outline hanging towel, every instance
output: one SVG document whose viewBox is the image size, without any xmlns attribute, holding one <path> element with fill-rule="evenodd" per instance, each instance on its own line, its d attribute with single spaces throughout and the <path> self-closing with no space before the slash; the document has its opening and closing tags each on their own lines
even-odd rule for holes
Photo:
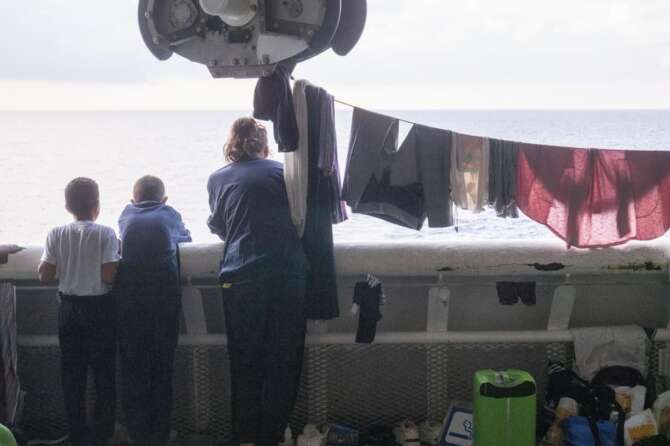
<svg viewBox="0 0 670 446">
<path fill-rule="evenodd" d="M 399 120 L 357 108 L 353 114 L 351 135 L 343 195 L 353 212 L 373 216 L 408 228 L 420 230 L 427 216 L 431 227 L 445 227 L 453 224 L 451 200 L 449 194 L 449 178 L 451 163 L 451 132 L 414 125 L 398 149 Z"/>
<path fill-rule="evenodd" d="M 299 136 L 290 84 L 291 73 L 295 67 L 295 63 L 279 63 L 271 75 L 260 78 L 257 83 L 254 96 L 254 110 L 253 115 L 256 119 L 273 121 L 274 136 L 280 152 L 290 152 L 297 149 Z"/>
<path fill-rule="evenodd" d="M 297 150 L 285 154 L 284 175 L 291 213 L 292 220 L 301 238 L 304 234 L 306 213 L 308 181 L 309 161 L 309 114 L 305 90 L 309 82 L 305 80 L 295 81 L 293 96 L 295 110 L 299 131 L 299 141 Z"/>
<path fill-rule="evenodd" d="M 452 132 L 451 190 L 452 198 L 457 206 L 463 209 L 478 212 L 483 211 L 488 201 L 489 163 L 489 155 L 490 147 L 488 139 L 474 136 L 460 134 Z"/>
<path fill-rule="evenodd" d="M 309 141 L 306 148 L 309 152 L 307 169 L 308 177 L 305 224 L 302 240 L 303 247 L 311 268 L 307 274 L 305 308 L 307 320 L 329 320 L 339 317 L 339 306 L 332 225 L 333 210 L 340 206 L 339 193 L 339 181 L 333 181 L 334 176 L 330 170 L 325 171 L 319 167 L 324 139 L 332 149 L 329 133 L 334 133 L 334 120 L 322 113 L 324 103 L 332 103 L 332 97 L 323 89 L 308 85 L 305 89 L 308 112 Z M 321 132 L 326 128 L 326 136 Z"/>
<path fill-rule="evenodd" d="M 0 424 L 13 425 L 16 421 L 20 395 L 20 387 L 17 368 L 18 364 L 17 353 L 16 290 L 13 285 L 6 283 L 0 283 L 0 387 Z"/>
<path fill-rule="evenodd" d="M 574 346 L 576 362 L 576 370 L 583 379 L 591 381 L 602 368 L 616 366 L 630 367 L 640 372 L 641 376 L 646 376 L 648 368 L 647 361 L 647 349 L 649 342 L 647 335 L 641 327 L 633 326 L 623 326 L 619 327 L 606 327 L 584 328 L 572 330 L 574 338 Z"/>
<path fill-rule="evenodd" d="M 504 218 L 518 218 L 518 209 L 516 203 L 517 166 L 518 156 L 518 143 L 494 139 L 490 139 L 490 146 L 489 175 L 489 204 L 495 209 L 498 216 Z"/>
<path fill-rule="evenodd" d="M 632 240 L 649 240 L 661 237 L 670 227 L 670 152 L 654 151 L 626 151 L 560 148 L 525 144 L 520 144 L 517 179 L 517 201 L 520 208 L 527 216 L 548 227 L 570 246 L 586 248 L 614 246 Z"/>
</svg>

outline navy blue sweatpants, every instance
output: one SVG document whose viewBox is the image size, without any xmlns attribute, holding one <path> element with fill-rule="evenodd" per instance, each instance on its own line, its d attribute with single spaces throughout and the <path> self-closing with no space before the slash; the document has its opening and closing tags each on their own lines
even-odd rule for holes
<svg viewBox="0 0 670 446">
<path fill-rule="evenodd" d="M 304 354 L 306 324 L 305 315 L 305 275 L 260 279 L 243 283 L 222 284 L 231 372 L 233 423 L 235 443 L 254 443 L 258 446 L 276 446 L 284 433 L 297 398 Z"/>
<path fill-rule="evenodd" d="M 59 311 L 58 330 L 61 353 L 61 364 L 62 384 L 69 427 L 70 443 L 74 446 L 103 445 L 114 433 L 116 392 L 115 385 L 116 364 L 115 307 L 113 295 L 88 297 L 62 296 Z M 87 426 L 86 413 L 86 392 L 88 368 L 92 368 L 95 387 L 95 409 L 92 429 Z"/>
<path fill-rule="evenodd" d="M 181 303 L 181 291 L 179 277 L 176 266 L 169 262 L 162 265 L 134 265 L 122 264 L 119 272 L 118 333 L 121 364 L 122 398 L 127 427 L 133 444 L 144 446 L 164 446 L 169 437 L 171 416 L 173 405 L 173 385 L 174 361 L 178 338 Z"/>
</svg>

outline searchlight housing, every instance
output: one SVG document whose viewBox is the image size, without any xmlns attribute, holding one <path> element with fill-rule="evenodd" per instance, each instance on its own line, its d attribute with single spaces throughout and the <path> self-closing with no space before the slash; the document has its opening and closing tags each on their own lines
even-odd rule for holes
<svg viewBox="0 0 670 446">
<path fill-rule="evenodd" d="M 166 60 L 176 53 L 192 61 L 207 66 L 213 77 L 253 78 L 270 75 L 279 62 L 301 62 L 332 48 L 337 55 L 345 56 L 356 46 L 364 30 L 367 14 L 367 0 L 139 0 L 139 26 L 146 45 L 157 59 Z"/>
</svg>

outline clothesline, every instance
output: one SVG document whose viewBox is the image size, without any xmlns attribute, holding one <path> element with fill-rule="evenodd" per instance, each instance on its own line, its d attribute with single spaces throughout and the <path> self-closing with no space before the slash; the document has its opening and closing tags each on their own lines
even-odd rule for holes
<svg viewBox="0 0 670 446">
<path fill-rule="evenodd" d="M 353 108 L 363 108 L 343 101 L 336 98 L 333 98 L 334 102 Z M 393 118 L 398 120 L 398 121 L 413 125 L 422 125 L 422 124 L 404 119 L 402 118 L 393 117 Z"/>
<path fill-rule="evenodd" d="M 329 95 L 321 88 L 324 97 L 341 105 L 353 108 L 350 143 L 343 191 L 334 193 L 333 203 L 347 202 L 354 213 L 366 214 L 412 229 L 420 229 L 427 219 L 430 227 L 448 227 L 458 223 L 458 208 L 478 212 L 492 206 L 499 216 L 515 218 L 519 212 L 547 227 L 570 246 L 585 248 L 602 248 L 621 244 L 631 240 L 650 240 L 660 237 L 670 229 L 670 151 L 595 149 L 532 144 L 460 133 L 370 111 Z M 266 86 L 273 79 L 260 80 L 256 90 L 254 116 L 267 116 L 275 121 L 275 136 L 282 152 L 281 143 L 299 139 L 299 129 L 285 118 L 300 114 L 302 126 L 307 128 L 312 118 L 315 130 L 323 126 L 322 109 L 314 105 L 311 117 L 305 99 L 294 101 L 301 113 L 293 110 L 294 99 L 288 77 L 280 72 L 273 81 L 282 87 L 280 94 Z M 414 126 L 406 138 L 398 147 L 399 121 Z M 259 113 L 258 107 L 269 103 L 272 113 Z M 308 87 L 295 83 L 303 98 Z M 334 117 L 326 119 L 333 133 Z M 333 147 L 329 144 L 315 144 L 316 147 Z M 291 152 L 289 144 L 284 144 L 285 152 Z M 332 113 L 332 101 L 326 112 Z"/>
</svg>

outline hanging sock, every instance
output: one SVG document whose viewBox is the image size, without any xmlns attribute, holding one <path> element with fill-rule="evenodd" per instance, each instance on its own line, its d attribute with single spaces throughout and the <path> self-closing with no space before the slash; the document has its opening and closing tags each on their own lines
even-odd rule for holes
<svg viewBox="0 0 670 446">
<path fill-rule="evenodd" d="M 496 287 L 499 300 L 501 305 L 509 306 L 517 304 L 520 299 L 522 303 L 527 306 L 532 306 L 536 304 L 536 282 L 497 282 Z"/>
<path fill-rule="evenodd" d="M 363 281 L 356 284 L 353 299 L 354 306 L 358 311 L 358 327 L 356 337 L 356 342 L 367 344 L 374 342 L 378 322 L 382 319 L 380 308 L 384 301 L 384 292 L 382 283 L 377 280 L 374 276 L 369 276 L 367 281 Z"/>
</svg>

